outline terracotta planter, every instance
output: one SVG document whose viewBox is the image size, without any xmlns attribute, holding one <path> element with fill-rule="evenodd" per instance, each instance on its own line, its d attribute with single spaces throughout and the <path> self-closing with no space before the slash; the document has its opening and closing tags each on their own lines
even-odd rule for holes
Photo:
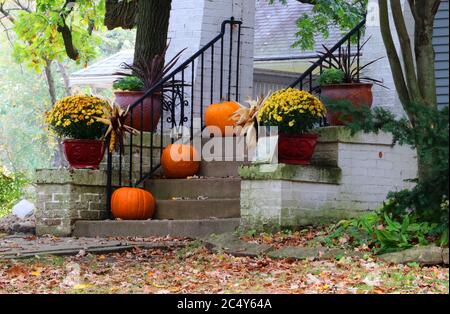
<svg viewBox="0 0 450 314">
<path fill-rule="evenodd" d="M 99 169 L 100 162 L 102 161 L 104 153 L 104 145 L 103 141 L 97 140 L 79 140 L 75 139 L 73 140 L 66 140 L 63 142 L 65 155 L 68 162 L 71 167 L 77 169 Z"/>
<path fill-rule="evenodd" d="M 155 131 L 158 125 L 161 114 L 161 94 L 157 93 L 151 97 L 147 97 L 143 102 L 143 109 L 141 115 L 141 107 L 139 104 L 133 111 L 131 117 L 126 120 L 126 124 L 140 131 L 149 132 Z M 137 101 L 143 96 L 144 96 L 145 92 L 141 91 L 115 91 L 116 102 L 122 107 L 120 108 L 126 109 Z M 132 117 L 132 126 L 131 123 L 131 119 Z M 142 119 L 142 126 L 141 123 L 141 117 Z M 153 110 L 151 109 L 153 104 Z"/>
<path fill-rule="evenodd" d="M 281 133 L 279 134 L 278 151 L 278 159 L 280 163 L 292 164 L 299 165 L 309 165 L 315 149 L 319 135 L 315 134 L 310 134 L 290 135 Z"/>
<path fill-rule="evenodd" d="M 351 104 L 357 107 L 364 106 L 371 107 L 373 102 L 373 98 L 372 89 L 373 84 L 367 83 L 356 83 L 352 84 L 342 84 L 322 86 L 321 89 L 321 95 L 323 99 L 336 100 L 347 100 L 351 102 Z M 352 122 L 352 117 L 349 117 L 347 121 L 341 121 L 340 116 L 342 115 L 338 112 L 333 112 L 328 109 L 327 117 L 328 123 L 333 126 L 342 125 L 346 122 Z"/>
</svg>

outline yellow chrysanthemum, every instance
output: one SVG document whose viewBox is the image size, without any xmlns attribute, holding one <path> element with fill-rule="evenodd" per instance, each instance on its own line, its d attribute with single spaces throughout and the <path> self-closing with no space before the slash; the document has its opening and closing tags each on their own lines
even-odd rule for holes
<svg viewBox="0 0 450 314">
<path fill-rule="evenodd" d="M 290 127 L 301 127 L 307 124 L 310 125 L 322 118 L 326 116 L 326 109 L 323 103 L 313 95 L 305 91 L 292 88 L 287 88 L 289 89 L 280 90 L 272 94 L 265 103 L 258 114 L 258 119 L 270 125 L 274 125 Z M 305 121 L 308 123 L 301 123 Z"/>
</svg>

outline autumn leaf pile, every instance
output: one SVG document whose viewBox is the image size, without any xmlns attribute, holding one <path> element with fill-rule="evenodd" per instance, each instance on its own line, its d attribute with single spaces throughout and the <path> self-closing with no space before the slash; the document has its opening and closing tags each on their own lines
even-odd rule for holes
<svg viewBox="0 0 450 314">
<path fill-rule="evenodd" d="M 49 257 L 36 259 L 0 261 L 0 293 L 154 293 L 158 294 L 179 293 L 289 293 L 293 294 L 310 293 L 449 293 L 449 275 L 448 268 L 436 267 L 420 267 L 414 264 L 406 265 L 389 265 L 370 258 L 362 259 L 345 257 L 335 261 L 316 261 L 274 260 L 264 257 L 259 258 L 237 257 L 219 253 L 211 253 L 193 241 L 189 247 L 166 250 L 146 250 L 136 249 L 131 252 L 103 255 L 82 254 L 72 257 Z"/>
</svg>

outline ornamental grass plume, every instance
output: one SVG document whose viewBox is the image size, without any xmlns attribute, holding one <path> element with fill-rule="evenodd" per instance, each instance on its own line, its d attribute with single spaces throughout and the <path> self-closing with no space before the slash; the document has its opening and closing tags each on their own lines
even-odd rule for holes
<svg viewBox="0 0 450 314">
<path fill-rule="evenodd" d="M 96 118 L 98 122 L 102 123 L 108 127 L 103 137 L 105 140 L 110 135 L 109 146 L 108 148 L 110 153 L 119 150 L 120 154 L 124 154 L 124 137 L 126 133 L 133 135 L 138 133 L 137 130 L 125 124 L 129 111 L 129 107 L 124 111 L 120 106 L 113 102 L 109 102 L 111 104 L 103 109 L 104 113 L 104 117 Z"/>
<path fill-rule="evenodd" d="M 238 103 L 240 107 L 230 118 L 231 120 L 235 121 L 237 126 L 242 128 L 240 134 L 242 136 L 247 135 L 246 142 L 250 148 L 256 146 L 257 138 L 256 134 L 257 134 L 256 126 L 257 122 L 257 118 L 260 111 L 265 102 L 270 95 L 270 91 L 266 96 L 262 95 L 255 100 L 252 100 L 250 97 L 246 102 L 251 106 L 249 107 L 243 106 L 242 104 Z"/>
</svg>

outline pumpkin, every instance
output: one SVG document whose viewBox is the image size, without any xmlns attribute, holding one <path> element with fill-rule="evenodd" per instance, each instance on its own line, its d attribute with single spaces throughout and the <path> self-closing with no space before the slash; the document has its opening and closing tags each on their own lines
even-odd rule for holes
<svg viewBox="0 0 450 314">
<path fill-rule="evenodd" d="M 213 134 L 219 136 L 231 136 L 235 133 L 226 132 L 226 126 L 232 127 L 236 127 L 236 122 L 231 119 L 231 117 L 240 107 L 238 103 L 231 101 L 227 101 L 217 104 L 213 104 L 208 107 L 205 113 L 205 124 L 209 131 Z M 217 134 L 216 129 L 211 127 L 219 128 L 222 134 Z"/>
<path fill-rule="evenodd" d="M 169 144 L 163 151 L 161 159 L 161 165 L 163 169 L 164 173 L 167 178 L 176 179 L 186 178 L 187 177 L 196 175 L 198 173 L 200 166 L 200 162 L 196 160 L 198 159 L 198 155 L 196 151 L 192 145 L 186 144 Z"/>
<path fill-rule="evenodd" d="M 113 216 L 120 219 L 125 220 L 146 220 L 151 218 L 154 214 L 156 205 L 155 200 L 153 196 L 150 192 L 137 188 L 130 188 L 127 187 L 116 190 L 113 194 L 111 200 L 111 208 Z"/>
</svg>

